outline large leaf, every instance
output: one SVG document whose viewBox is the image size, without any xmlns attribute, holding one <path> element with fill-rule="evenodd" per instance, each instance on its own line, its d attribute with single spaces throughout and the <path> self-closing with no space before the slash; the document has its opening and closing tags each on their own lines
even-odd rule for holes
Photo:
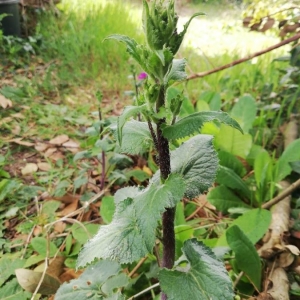
<svg viewBox="0 0 300 300">
<path fill-rule="evenodd" d="M 125 107 L 123 113 L 122 111 L 122 115 L 118 118 L 118 126 L 117 135 L 120 146 L 122 145 L 122 131 L 125 124 L 128 119 L 133 116 L 137 115 L 137 114 L 142 112 L 146 107 L 147 106 L 144 105 L 140 106 L 129 106 Z"/>
<path fill-rule="evenodd" d="M 171 152 L 171 169 L 172 173 L 177 173 L 181 175 L 185 181 L 186 187 L 185 197 L 192 198 L 198 196 L 212 186 L 216 176 L 218 165 L 218 160 L 217 155 L 212 142 L 214 137 L 207 135 L 197 135 L 181 145 L 175 150 Z"/>
<path fill-rule="evenodd" d="M 174 82 L 177 81 L 181 81 L 185 79 L 186 79 L 187 75 L 185 71 L 186 64 L 186 60 L 184 59 L 174 59 L 172 63 L 171 69 L 169 71 L 165 76 L 164 81 L 165 86 L 169 86 L 170 85 Z"/>
<path fill-rule="evenodd" d="M 100 261 L 94 265 L 88 267 L 85 271 L 80 277 L 62 285 L 56 293 L 55 300 L 75 300 L 90 299 L 94 300 L 99 299 L 116 300 L 120 300 L 125 298 L 119 293 L 118 289 L 127 285 L 129 281 L 129 279 L 125 273 L 123 273 L 121 267 L 118 263 L 104 260 L 105 261 Z"/>
<path fill-rule="evenodd" d="M 237 225 L 243 232 L 252 243 L 253 244 L 257 243 L 258 241 L 267 231 L 271 221 L 271 212 L 267 210 L 261 209 L 252 209 L 236 219 L 232 222 L 230 226 L 227 230 L 232 226 Z M 228 246 L 226 239 L 226 231 L 219 239 L 216 246 Z"/>
<path fill-rule="evenodd" d="M 17 269 L 23 267 L 26 261 L 18 258 L 11 259 L 13 258 L 7 258 L 4 256 L 0 261 L 0 286 L 2 286 L 5 282 L 5 281 L 9 279 L 9 277 L 15 273 L 15 269 Z M 0 299 L 2 299 L 1 296 Z"/>
<path fill-rule="evenodd" d="M 210 191 L 207 196 L 207 200 L 212 204 L 220 211 L 224 213 L 228 213 L 229 208 L 246 207 L 250 207 L 246 204 L 237 196 L 225 186 L 224 185 L 220 185 Z"/>
<path fill-rule="evenodd" d="M 197 112 L 183 118 L 173 125 L 166 126 L 163 130 L 163 134 L 167 139 L 172 140 L 182 138 L 196 133 L 200 130 L 204 123 L 209 122 L 216 120 L 219 122 L 226 124 L 242 132 L 242 130 L 239 124 L 226 113 L 224 112 L 204 111 L 200 111 L 202 112 Z"/>
<path fill-rule="evenodd" d="M 140 122 L 133 120 L 126 122 L 123 128 L 122 137 L 121 152 L 130 154 L 134 155 L 138 154 L 142 154 L 149 151 L 153 144 L 153 142 L 148 126 L 147 122 Z"/>
<path fill-rule="evenodd" d="M 123 200 L 120 200 L 121 193 L 118 194 L 118 201 L 115 213 L 112 222 L 108 225 L 101 226 L 99 231 L 94 238 L 85 245 L 78 258 L 78 267 L 82 267 L 91 262 L 96 258 L 106 258 L 119 261 L 121 263 L 126 263 L 135 261 L 151 252 L 155 242 L 155 231 L 159 220 L 166 207 L 174 207 L 183 197 L 185 190 L 185 185 L 183 179 L 178 174 L 173 174 L 168 177 L 164 184 L 158 184 L 154 182 L 145 189 L 140 191 L 137 189 L 126 189 Z"/>
<path fill-rule="evenodd" d="M 300 139 L 296 139 L 298 140 L 295 140 L 290 144 L 288 146 L 278 160 L 277 165 L 277 173 L 276 180 L 277 182 L 283 179 L 291 173 L 292 169 L 290 162 L 300 161 Z"/>
<path fill-rule="evenodd" d="M 223 150 L 219 151 L 218 152 L 218 156 L 220 161 L 219 163 L 220 165 L 231 169 L 237 174 L 241 177 L 242 177 L 246 174 L 246 170 L 245 167 L 241 161 L 234 155 L 226 151 L 221 151 Z"/>
<path fill-rule="evenodd" d="M 234 106 L 230 114 L 232 117 L 238 121 L 242 128 L 245 133 L 248 133 L 251 128 L 254 121 L 256 117 L 256 113 L 257 109 L 255 100 L 252 96 L 248 95 L 244 95 L 246 96 L 242 96 L 239 100 Z"/>
<path fill-rule="evenodd" d="M 0 299 L 3 300 L 27 300 L 31 298 L 31 294 L 28 292 L 23 290 L 22 288 L 17 281 L 17 279 L 15 278 L 5 284 L 0 290 Z"/>
<path fill-rule="evenodd" d="M 243 195 L 249 199 L 251 198 L 251 194 L 249 189 L 245 182 L 243 181 L 241 177 L 237 175 L 234 171 L 229 168 L 223 166 L 219 166 L 216 179 L 217 183 L 222 184 L 232 189 L 240 191 Z"/>
<path fill-rule="evenodd" d="M 40 285 L 40 281 L 42 276 L 42 272 L 36 272 L 31 270 L 25 269 L 16 269 L 15 272 L 19 283 L 22 287 L 25 290 L 29 292 L 33 293 L 39 285 L 38 293 L 45 295 L 48 295 L 55 294 L 58 289 L 60 286 L 60 281 L 56 278 L 48 274 L 45 274 L 42 282 Z"/>
<path fill-rule="evenodd" d="M 234 296 L 232 283 L 222 262 L 218 260 L 213 252 L 201 242 L 199 242 L 195 239 L 192 239 L 185 242 L 182 250 L 188 263 L 186 267 L 178 267 L 174 270 L 170 270 L 164 269 L 159 272 L 159 278 L 162 291 L 167 294 L 169 300 L 200 300 L 232 300 Z"/>
<path fill-rule="evenodd" d="M 235 259 L 238 266 L 240 270 L 244 272 L 255 286 L 257 290 L 260 290 L 261 280 L 261 262 L 255 247 L 249 239 L 237 225 L 233 225 L 226 232 L 227 241 L 230 247 L 235 253 Z"/>
<path fill-rule="evenodd" d="M 252 144 L 252 136 L 249 134 L 244 134 L 244 135 L 240 132 L 231 127 L 221 124 L 219 132 L 215 135 L 215 143 L 216 147 L 226 151 L 232 154 L 239 156 L 243 158 L 247 158 L 246 157 L 250 151 Z"/>
</svg>

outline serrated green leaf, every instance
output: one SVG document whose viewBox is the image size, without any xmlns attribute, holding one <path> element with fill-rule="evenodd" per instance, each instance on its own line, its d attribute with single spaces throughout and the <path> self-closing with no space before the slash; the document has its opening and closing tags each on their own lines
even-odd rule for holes
<svg viewBox="0 0 300 300">
<path fill-rule="evenodd" d="M 22 288 L 17 281 L 17 279 L 15 278 L 5 284 L 0 290 L 0 299 L 3 300 L 26 300 L 30 299 L 31 295 L 29 292 L 23 290 Z"/>
<path fill-rule="evenodd" d="M 132 262 L 137 260 L 151 252 L 155 241 L 155 232 L 157 223 L 165 209 L 169 207 L 174 207 L 183 197 L 185 190 L 185 185 L 183 179 L 178 174 L 171 174 L 164 184 L 151 183 L 145 190 L 131 189 L 127 188 L 123 195 L 125 198 L 121 198 L 121 193 L 117 194 L 118 201 L 115 214 L 112 222 L 108 225 L 101 226 L 99 232 L 85 245 L 78 258 L 78 267 L 82 267 L 91 262 L 96 258 L 107 258 L 124 263 Z M 127 196 L 135 193 L 132 199 Z"/>
<path fill-rule="evenodd" d="M 200 130 L 204 123 L 209 122 L 216 120 L 227 125 L 231 126 L 236 129 L 242 132 L 242 130 L 238 123 L 227 114 L 228 113 L 222 112 L 207 111 L 203 112 L 197 112 L 190 115 L 184 118 L 183 118 L 173 125 L 166 126 L 163 130 L 163 134 L 168 140 L 172 140 L 182 138 L 196 133 Z"/>
<path fill-rule="evenodd" d="M 69 299 L 76 300 L 90 299 L 94 300 L 98 299 L 115 300 L 119 300 L 126 299 L 120 293 L 118 289 L 125 286 L 129 283 L 129 279 L 126 274 L 122 272 L 121 266 L 115 262 L 104 260 L 105 261 L 100 261 L 94 265 L 88 267 L 85 271 L 80 277 L 62 285 L 58 290 L 55 296 L 55 300 L 65 300 Z M 114 290 L 118 290 L 115 293 Z"/>
<path fill-rule="evenodd" d="M 140 122 L 133 120 L 126 122 L 123 128 L 122 137 L 121 152 L 134 155 L 142 154 L 148 152 L 153 146 L 153 142 L 148 126 L 147 122 Z"/>
<path fill-rule="evenodd" d="M 217 173 L 216 182 L 220 184 L 222 184 L 232 189 L 240 191 L 243 195 L 249 199 L 251 199 L 251 194 L 249 189 L 247 185 L 242 179 L 242 178 L 237 175 L 234 171 L 228 168 L 220 165 Z"/>
<path fill-rule="evenodd" d="M 244 95 L 246 96 L 242 96 L 234 106 L 230 114 L 230 115 L 238 121 L 241 126 L 241 127 L 245 133 L 248 133 L 251 128 L 256 116 L 257 109 L 255 100 L 252 96 L 248 95 Z"/>
<path fill-rule="evenodd" d="M 228 213 L 229 208 L 244 207 L 250 207 L 245 203 L 237 196 L 225 186 L 221 185 L 216 187 L 209 192 L 207 196 L 207 200 L 216 207 L 218 211 L 220 211 L 224 213 Z"/>
<path fill-rule="evenodd" d="M 199 242 L 195 239 L 192 239 L 185 242 L 182 250 L 189 264 L 185 267 L 178 267 L 174 270 L 163 269 L 159 273 L 159 279 L 162 291 L 168 296 L 168 300 L 200 300 L 232 300 L 234 296 L 232 283 L 222 262 L 218 260 L 212 251 L 201 242 Z"/>
<path fill-rule="evenodd" d="M 122 114 L 118 119 L 118 131 L 117 129 L 118 134 L 119 135 L 117 135 L 120 146 L 122 146 L 122 131 L 125 124 L 128 119 L 133 116 L 137 115 L 137 114 L 142 112 L 147 107 L 144 105 L 140 106 L 129 106 L 125 107 Z"/>
<path fill-rule="evenodd" d="M 212 142 L 214 137 L 207 135 L 197 135 L 181 145 L 175 150 L 171 152 L 171 169 L 172 173 L 177 173 L 181 175 L 185 181 L 186 187 L 185 197 L 192 198 L 198 196 L 210 187 L 214 182 L 218 166 L 218 160 L 217 155 Z"/>
<path fill-rule="evenodd" d="M 271 212 L 267 210 L 256 208 L 258 209 L 253 209 L 245 213 L 241 216 L 234 220 L 229 227 L 236 225 L 238 226 L 252 243 L 253 244 L 257 243 L 259 239 L 263 237 L 266 232 L 267 231 L 271 221 Z M 225 233 L 219 238 L 216 246 L 228 246 L 226 239 L 226 230 Z"/>
<path fill-rule="evenodd" d="M 246 157 L 250 151 L 252 144 L 252 136 L 249 134 L 244 134 L 244 135 L 240 132 L 231 127 L 221 124 L 219 132 L 215 135 L 215 146 L 230 153 L 243 158 L 247 158 Z"/>
<path fill-rule="evenodd" d="M 187 76 L 186 71 L 185 73 L 186 61 L 185 59 L 174 59 L 172 63 L 172 65 L 169 71 L 165 76 L 164 78 L 164 82 L 165 86 L 170 86 L 173 82 L 185 80 Z"/>
<path fill-rule="evenodd" d="M 276 182 L 277 182 L 283 179 L 287 176 L 292 172 L 292 169 L 289 163 L 294 162 L 300 160 L 300 150 L 299 152 L 300 146 L 300 139 L 296 139 L 298 140 L 295 140 L 290 144 L 288 146 L 284 151 L 280 157 L 277 162 L 276 169 L 276 174 L 277 174 L 276 178 Z"/>
<path fill-rule="evenodd" d="M 237 225 L 233 225 L 226 232 L 227 241 L 230 247 L 235 253 L 235 259 L 237 264 L 241 271 L 243 271 L 255 286 L 256 290 L 260 290 L 261 282 L 261 262 L 255 247 L 249 239 Z"/>
<path fill-rule="evenodd" d="M 129 54 L 139 63 L 140 63 L 142 59 L 138 51 L 138 45 L 135 40 L 128 37 L 128 36 L 117 34 L 113 34 L 104 39 L 104 40 L 108 40 L 111 39 L 116 40 L 120 42 L 122 42 L 126 45 L 126 49 Z"/>
</svg>

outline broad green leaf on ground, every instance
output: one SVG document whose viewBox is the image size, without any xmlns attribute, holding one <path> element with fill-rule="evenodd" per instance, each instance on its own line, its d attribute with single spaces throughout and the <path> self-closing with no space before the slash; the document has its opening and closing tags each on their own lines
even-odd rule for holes
<svg viewBox="0 0 300 300">
<path fill-rule="evenodd" d="M 169 140 L 179 139 L 199 132 L 204 123 L 213 121 L 217 121 L 221 123 L 224 123 L 228 125 L 234 127 L 231 129 L 235 132 L 234 128 L 242 132 L 242 130 L 239 124 L 226 113 L 221 111 L 217 112 L 211 111 L 200 111 L 202 112 L 197 112 L 183 118 L 173 125 L 166 126 L 163 129 L 163 135 Z M 242 135 L 242 133 L 239 134 Z"/>
<path fill-rule="evenodd" d="M 58 249 L 54 243 L 50 241 L 48 242 L 46 238 L 42 237 L 36 237 L 32 239 L 30 244 L 36 252 L 37 252 L 45 257 L 46 257 L 47 253 L 47 247 L 49 247 L 48 257 L 53 257 L 59 252 Z"/>
<path fill-rule="evenodd" d="M 129 279 L 126 274 L 122 272 L 122 268 L 118 263 L 104 260 L 99 262 L 92 266 L 89 266 L 85 271 L 80 277 L 62 285 L 57 292 L 55 296 L 55 300 L 65 300 L 69 299 L 76 300 L 90 299 L 94 300 L 99 299 L 116 300 L 120 300 L 125 299 L 120 293 L 119 288 L 126 286 L 129 282 Z"/>
<path fill-rule="evenodd" d="M 159 279 L 162 291 L 168 296 L 168 300 L 200 300 L 232 300 L 234 296 L 232 283 L 222 262 L 218 260 L 210 248 L 206 247 L 202 242 L 198 242 L 196 239 L 192 239 L 185 242 L 182 250 L 186 258 L 184 261 L 187 261 L 187 266 L 183 267 L 178 267 L 173 270 L 164 269 L 159 272 Z"/>
<path fill-rule="evenodd" d="M 261 264 L 260 259 L 256 250 L 256 249 L 252 243 L 238 226 L 234 225 L 229 228 L 226 232 L 227 241 L 230 247 L 235 253 L 235 260 L 239 269 L 245 273 L 250 280 L 255 286 L 256 290 L 260 290 L 261 280 Z"/>
<path fill-rule="evenodd" d="M 97 232 L 99 229 L 100 224 L 86 224 L 82 223 L 78 224 L 79 223 L 74 223 L 71 228 L 71 231 L 73 236 L 76 241 L 82 244 L 84 244 L 86 243 L 88 239 L 92 238 Z"/>
<path fill-rule="evenodd" d="M 237 156 L 239 156 L 243 158 L 247 158 L 246 157 L 250 151 L 252 144 L 252 136 L 249 134 L 244 134 L 244 135 L 240 132 L 231 127 L 221 124 L 220 129 L 220 130 L 215 136 L 215 146 L 220 149 L 228 152 Z"/>
<path fill-rule="evenodd" d="M 186 79 L 187 75 L 185 71 L 186 63 L 186 59 L 174 59 L 172 63 L 171 69 L 169 71 L 165 76 L 164 81 L 165 86 L 169 86 L 176 81 L 181 81 Z"/>
<path fill-rule="evenodd" d="M 276 182 L 277 182 L 283 179 L 291 173 L 292 169 L 289 163 L 291 162 L 295 162 L 300 160 L 300 139 L 296 139 L 298 140 L 295 140 L 285 149 L 283 153 L 280 157 L 277 162 L 277 167 L 276 174 L 277 174 L 276 178 Z"/>
<path fill-rule="evenodd" d="M 132 198 L 128 197 L 127 194 L 132 194 L 132 188 L 125 191 L 123 200 L 118 193 L 118 202 L 112 222 L 108 225 L 101 226 L 99 232 L 85 245 L 78 258 L 78 267 L 83 267 L 97 258 L 116 260 L 122 263 L 134 262 L 152 251 L 155 241 L 155 232 L 157 223 L 165 209 L 169 207 L 174 207 L 183 197 L 185 190 L 185 185 L 183 180 L 180 175 L 175 174 L 171 174 L 164 184 L 151 183 L 146 189 L 140 191 Z"/>
<path fill-rule="evenodd" d="M 228 213 L 229 208 L 244 207 L 248 207 L 250 206 L 243 202 L 243 201 L 224 185 L 221 185 L 214 188 L 209 192 L 207 196 L 207 200 L 212 204 L 220 211 L 224 213 Z"/>
<path fill-rule="evenodd" d="M 299 174 L 300 174 L 300 159 L 299 161 L 291 162 L 289 163 L 293 171 Z"/>
<path fill-rule="evenodd" d="M 258 242 L 259 239 L 263 237 L 263 236 L 267 231 L 271 221 L 271 212 L 267 210 L 257 208 L 249 211 L 245 213 L 233 221 L 229 227 L 236 225 L 238 226 L 252 243 L 253 245 Z M 226 239 L 226 230 L 223 235 L 219 239 L 216 246 L 228 246 Z"/>
<path fill-rule="evenodd" d="M 246 174 L 246 170 L 242 162 L 234 155 L 226 151 L 222 151 L 222 150 L 218 152 L 219 162 L 220 165 L 231 169 L 237 174 L 241 177 L 242 177 Z"/>
<path fill-rule="evenodd" d="M 147 107 L 144 105 L 140 106 L 126 106 L 123 111 L 121 115 L 118 119 L 118 126 L 117 135 L 120 146 L 122 146 L 122 134 L 123 128 L 127 120 L 131 117 L 136 115 L 141 112 Z"/>
<path fill-rule="evenodd" d="M 255 160 L 254 163 L 254 172 L 256 183 L 258 187 L 264 186 L 264 184 L 272 181 L 272 160 L 269 154 L 266 150 L 262 149 L 262 151 L 257 155 Z"/>
<path fill-rule="evenodd" d="M 115 211 L 115 207 L 114 198 L 113 196 L 106 196 L 102 198 L 101 202 L 100 213 L 103 220 L 106 224 L 110 223 L 112 221 L 113 215 Z"/>
<path fill-rule="evenodd" d="M 252 96 L 248 95 L 244 95 L 246 96 L 242 96 L 234 106 L 230 113 L 231 117 L 232 117 L 238 121 L 242 128 L 245 133 L 248 133 L 251 128 L 256 116 L 257 109 L 255 100 Z"/>
<path fill-rule="evenodd" d="M 217 173 L 216 182 L 220 184 L 222 184 L 232 189 L 237 190 L 243 194 L 243 195 L 249 199 L 251 198 L 251 194 L 249 189 L 247 185 L 242 179 L 241 177 L 237 175 L 234 171 L 228 168 L 220 165 Z"/>
<path fill-rule="evenodd" d="M 24 265 L 26 261 L 19 258 L 8 258 L 4 257 L 0 259 L 0 287 L 4 284 L 6 280 L 8 280 L 10 276 L 11 276 L 15 273 L 15 269 L 22 268 Z M 1 296 L 0 299 L 2 299 Z"/>
<path fill-rule="evenodd" d="M 31 270 L 25 269 L 16 269 L 15 271 L 17 279 L 19 283 L 22 287 L 25 290 L 31 293 L 33 293 L 36 289 L 40 283 L 41 278 L 42 276 L 42 272 L 36 272 Z M 45 295 L 51 295 L 56 293 L 61 284 L 59 280 L 56 278 L 48 274 L 45 274 L 42 282 L 38 290 L 38 293 Z"/>
<path fill-rule="evenodd" d="M 171 169 L 172 173 L 179 173 L 185 181 L 186 187 L 185 197 L 192 198 L 198 196 L 212 186 L 215 179 L 218 166 L 218 160 L 217 155 L 212 142 L 214 137 L 207 135 L 198 135 L 181 144 L 176 150 L 171 152 Z"/>
<path fill-rule="evenodd" d="M 0 299 L 3 300 L 26 300 L 30 299 L 31 295 L 29 292 L 23 290 L 22 288 L 17 281 L 17 279 L 15 278 L 13 279 L 5 284 L 5 285 L 1 287 L 0 292 Z"/>
<path fill-rule="evenodd" d="M 121 152 L 134 155 L 138 154 L 142 154 L 148 152 L 152 147 L 153 143 L 148 126 L 147 122 L 140 122 L 133 120 L 126 122 L 123 128 L 122 137 Z"/>
<path fill-rule="evenodd" d="M 221 109 L 221 103 L 222 105 L 221 96 L 219 93 L 211 91 L 205 91 L 200 95 L 199 99 L 196 104 L 196 106 L 199 110 L 197 111 L 203 111 L 203 109 L 199 109 L 200 107 L 204 107 L 206 105 L 200 104 L 199 106 L 199 102 L 203 102 L 206 103 L 208 108 L 207 111 L 211 110 L 213 111 L 217 111 Z"/>
</svg>

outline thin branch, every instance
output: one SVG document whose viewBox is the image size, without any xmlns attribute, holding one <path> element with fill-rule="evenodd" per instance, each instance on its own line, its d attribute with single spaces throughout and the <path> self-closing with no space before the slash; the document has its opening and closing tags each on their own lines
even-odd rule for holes
<svg viewBox="0 0 300 300">
<path fill-rule="evenodd" d="M 262 208 L 266 209 L 270 208 L 270 207 L 284 199 L 286 197 L 290 195 L 293 191 L 299 187 L 300 187 L 300 179 L 297 180 L 297 181 L 293 183 L 286 189 L 278 195 L 269 201 L 263 204 L 262 207 Z"/>
<path fill-rule="evenodd" d="M 128 277 L 129 277 L 131 278 L 136 272 L 143 263 L 147 260 L 148 256 L 147 256 L 143 258 L 138 262 L 138 263 L 128 275 Z"/>
<path fill-rule="evenodd" d="M 159 286 L 159 283 L 157 283 L 145 289 L 137 294 L 136 294 L 128 299 L 129 300 L 135 299 L 140 296 L 155 288 Z"/>
<path fill-rule="evenodd" d="M 234 61 L 230 63 L 205 72 L 197 73 L 189 76 L 186 80 L 190 80 L 198 78 L 201 78 L 206 76 L 234 66 L 244 62 L 250 60 L 255 57 L 259 56 L 276 49 L 288 44 L 299 39 L 300 37 L 300 32 L 295 35 L 278 43 L 263 50 L 259 51 L 244 58 L 239 59 Z"/>
</svg>

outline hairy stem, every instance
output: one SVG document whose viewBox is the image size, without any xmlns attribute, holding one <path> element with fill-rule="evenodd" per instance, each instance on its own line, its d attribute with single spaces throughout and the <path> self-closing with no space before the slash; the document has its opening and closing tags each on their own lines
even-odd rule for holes
<svg viewBox="0 0 300 300">
<path fill-rule="evenodd" d="M 170 269 L 173 267 L 175 259 L 175 238 L 174 225 L 175 211 L 175 207 L 173 208 L 167 208 L 162 217 L 162 222 L 163 236 L 162 240 L 163 244 L 163 254 L 162 258 L 161 267 Z M 159 164 L 161 175 L 161 179 L 163 183 L 167 179 L 171 172 L 170 157 L 170 153 L 168 140 L 164 137 L 162 133 L 161 126 L 166 123 L 166 119 L 161 119 L 157 125 L 157 148 L 159 156 Z M 161 89 L 157 103 L 157 112 L 164 105 L 165 101 L 165 91 L 162 87 Z M 162 292 L 162 298 L 160 299 L 167 300 L 167 295 Z"/>
</svg>

